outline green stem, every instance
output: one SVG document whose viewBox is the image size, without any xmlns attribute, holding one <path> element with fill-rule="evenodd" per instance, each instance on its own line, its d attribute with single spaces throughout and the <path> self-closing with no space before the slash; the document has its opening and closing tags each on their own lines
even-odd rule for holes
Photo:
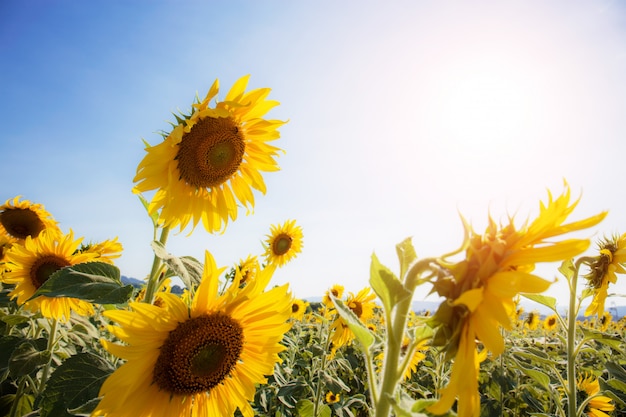
<svg viewBox="0 0 626 417">
<path fill-rule="evenodd" d="M 146 303 L 152 304 L 154 299 L 154 295 L 158 286 L 159 277 L 162 266 L 162 260 L 155 254 L 150 275 L 148 281 L 146 288 L 145 295 L 143 301 Z M 169 231 L 169 227 L 165 226 L 162 230 L 159 242 L 165 246 L 168 237 Z"/>
<path fill-rule="evenodd" d="M 55 343 L 57 326 L 58 322 L 57 319 L 53 318 L 50 323 L 50 331 L 48 340 L 47 345 L 47 349 L 50 353 L 50 358 L 44 368 L 42 374 L 38 389 L 38 393 L 42 393 L 45 387 L 47 381 L 51 366 L 54 347 Z"/>
<path fill-rule="evenodd" d="M 329 351 L 330 343 L 330 331 L 327 331 L 324 353 L 322 356 L 321 365 L 318 370 L 317 381 L 317 385 L 315 393 L 315 399 L 314 404 L 313 417 L 317 417 L 319 410 L 319 406 L 321 402 L 322 378 L 323 373 L 326 366 L 327 352 Z M 321 333 L 327 328 L 326 324 L 326 320 L 324 320 L 320 328 Z"/>
<path fill-rule="evenodd" d="M 574 273 L 569 283 L 570 291 L 570 295 L 568 315 L 567 338 L 567 379 L 568 387 L 567 391 L 568 399 L 568 417 L 573 417 L 577 416 L 577 409 L 576 398 L 577 394 L 575 365 L 577 353 L 576 344 L 576 322 L 578 311 L 576 300 L 577 294 L 577 282 L 580 266 L 588 258 L 580 258 L 576 263 Z"/>
<path fill-rule="evenodd" d="M 11 407 L 9 415 L 11 417 L 17 417 L 17 413 L 18 405 L 20 399 L 23 395 L 24 393 L 24 387 L 26 382 L 26 378 L 22 378 L 20 382 L 12 404 Z"/>
</svg>

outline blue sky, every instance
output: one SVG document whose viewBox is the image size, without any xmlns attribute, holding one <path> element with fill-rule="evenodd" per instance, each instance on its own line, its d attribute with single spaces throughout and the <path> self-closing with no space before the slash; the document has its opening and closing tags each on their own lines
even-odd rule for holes
<svg viewBox="0 0 626 417">
<path fill-rule="evenodd" d="M 626 202 L 622 190 L 626 96 L 626 7 L 615 1 L 438 2 L 428 1 L 205 2 L 145 1 L 5 1 L 0 4 L 0 107 L 1 199 L 19 196 L 45 205 L 63 227 L 92 242 L 118 236 L 126 249 L 118 264 L 124 274 L 141 279 L 151 268 L 151 225 L 131 188 L 136 167 L 144 154 L 142 138 L 153 144 L 162 140 L 157 132 L 168 128 L 172 112 L 188 109 L 196 93 L 203 97 L 215 78 L 220 78 L 222 99 L 236 78 L 251 73 L 250 88 L 272 87 L 271 98 L 282 102 L 268 116 L 289 121 L 276 144 L 287 152 L 278 159 L 282 171 L 266 174 L 267 195 L 257 194 L 255 214 L 241 217 L 221 235 L 209 235 L 199 227 L 190 238 L 185 233 L 169 236 L 168 251 L 203 258 L 204 250 L 211 250 L 220 265 L 231 265 L 250 254 L 260 254 L 269 226 L 293 218 L 304 228 L 304 251 L 296 260 L 276 273 L 274 283 L 290 282 L 296 297 L 318 296 L 336 282 L 355 293 L 368 284 L 370 256 L 374 251 L 392 270 L 397 270 L 394 245 L 410 235 L 420 257 L 440 255 L 458 247 L 463 237 L 460 212 L 482 231 L 489 212 L 497 219 L 516 212 L 520 223 L 535 213 L 548 188 L 559 194 L 564 177 L 582 199 L 573 219 L 609 210 L 609 217 L 598 227 L 583 234 L 594 239 L 626 231 Z M 565 283 L 555 284 L 548 294 L 564 298 Z M 556 277 L 556 265 L 540 270 L 546 278 Z M 613 289 L 626 294 L 622 282 Z"/>
</svg>

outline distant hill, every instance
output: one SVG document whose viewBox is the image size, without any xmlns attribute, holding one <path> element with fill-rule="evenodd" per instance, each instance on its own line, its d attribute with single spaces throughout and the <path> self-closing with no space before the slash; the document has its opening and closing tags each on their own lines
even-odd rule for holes
<svg viewBox="0 0 626 417">
<path fill-rule="evenodd" d="M 121 282 L 128 285 L 129 284 L 136 288 L 141 288 L 145 285 L 145 281 L 134 278 L 121 275 Z M 177 285 L 174 285 L 170 288 L 172 288 L 171 292 L 174 294 L 182 294 L 184 289 Z"/>
</svg>

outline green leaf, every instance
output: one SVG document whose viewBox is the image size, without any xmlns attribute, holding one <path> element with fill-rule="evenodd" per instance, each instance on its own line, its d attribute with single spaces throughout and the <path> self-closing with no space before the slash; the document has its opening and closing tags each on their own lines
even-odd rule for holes
<svg viewBox="0 0 626 417">
<path fill-rule="evenodd" d="M 159 213 L 155 212 L 151 215 L 150 216 L 149 209 L 149 202 L 140 194 L 138 194 L 138 198 L 139 198 L 143 206 L 151 219 L 154 228 L 156 229 L 158 225 L 158 221 Z M 143 142 L 148 146 L 147 142 Z"/>
<path fill-rule="evenodd" d="M 626 371 L 622 366 L 617 363 L 609 361 L 607 362 L 606 362 L 605 366 L 610 375 L 613 377 L 626 382 Z"/>
<path fill-rule="evenodd" d="M 386 311 L 390 312 L 396 304 L 412 295 L 412 294 L 390 270 L 381 264 L 375 254 L 373 253 L 370 270 L 370 278 L 369 283 L 373 290 L 382 302 Z"/>
<path fill-rule="evenodd" d="M 549 308 L 558 314 L 556 307 L 557 302 L 556 298 L 548 296 L 537 294 L 525 293 L 521 293 L 522 296 L 528 299 L 536 302 Z"/>
<path fill-rule="evenodd" d="M 365 352 L 367 352 L 373 344 L 375 340 L 374 336 L 371 332 L 359 319 L 350 308 L 346 306 L 343 302 L 332 295 L 332 293 L 328 293 L 335 306 L 338 313 L 344 320 L 357 339 L 361 344 Z"/>
<path fill-rule="evenodd" d="M 300 417 L 313 417 L 314 410 L 314 406 L 313 402 L 307 399 L 302 399 L 297 402 L 296 407 L 297 415 Z"/>
<path fill-rule="evenodd" d="M 101 386 L 106 379 L 114 370 L 108 362 L 96 355 L 85 352 L 71 357 L 62 363 L 52 374 L 41 397 L 39 405 L 41 409 L 41 417 L 48 417 L 57 416 L 60 411 L 69 415 L 66 410 L 79 410 L 83 413 L 90 413 L 95 407 Z"/>
<path fill-rule="evenodd" d="M 332 410 L 328 405 L 324 404 L 320 407 L 318 417 L 331 417 L 332 413 Z"/>
<path fill-rule="evenodd" d="M 119 268 L 104 262 L 87 262 L 60 269 L 50 276 L 34 294 L 31 299 L 41 296 L 54 297 L 68 297 L 75 298 L 98 304 L 120 304 L 128 301 L 134 291 L 132 285 L 122 285 Z"/>
<path fill-rule="evenodd" d="M 622 341 L 621 337 L 606 334 L 593 329 L 581 327 L 581 329 L 585 339 L 594 340 L 601 343 L 606 345 L 621 353 Z"/>
<path fill-rule="evenodd" d="M 572 259 L 570 259 L 562 262 L 563 263 L 559 266 L 558 270 L 568 281 L 569 282 L 574 277 L 576 270 Z"/>
<path fill-rule="evenodd" d="M 51 358 L 51 352 L 46 349 L 46 342 L 43 338 L 36 340 L 26 340 L 15 348 L 11 355 L 8 366 L 10 374 L 15 378 L 22 376 L 28 375 L 49 362 Z"/>
<path fill-rule="evenodd" d="M 192 289 L 200 283 L 203 271 L 203 266 L 199 261 L 192 257 L 188 256 L 178 257 L 168 253 L 164 245 L 158 241 L 152 241 L 151 246 L 156 256 L 164 261 L 167 265 L 169 269 L 165 277 L 177 276 L 182 280 L 187 289 Z"/>
<path fill-rule="evenodd" d="M 29 414 L 33 409 L 35 399 L 33 395 L 27 394 L 22 394 L 15 406 L 15 416 L 25 416 Z M 16 394 L 8 394 L 0 397 L 0 411 L 7 411 L 11 409 L 15 400 Z"/>
<path fill-rule="evenodd" d="M 545 373 L 533 368 L 527 368 L 523 366 L 516 360 L 516 368 L 517 368 L 544 388 L 544 389 L 549 390 L 550 388 L 550 377 Z"/>
<path fill-rule="evenodd" d="M 409 268 L 415 261 L 417 257 L 414 247 L 413 247 L 411 238 L 407 238 L 400 243 L 396 245 L 396 250 L 400 264 L 400 277 L 404 277 L 407 272 Z"/>
</svg>

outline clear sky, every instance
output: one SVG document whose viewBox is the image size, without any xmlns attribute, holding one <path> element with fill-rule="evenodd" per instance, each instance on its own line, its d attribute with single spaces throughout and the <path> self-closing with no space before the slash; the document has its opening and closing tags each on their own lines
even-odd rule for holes
<svg viewBox="0 0 626 417">
<path fill-rule="evenodd" d="M 304 253 L 274 275 L 274 284 L 290 282 L 296 297 L 321 296 L 332 284 L 341 283 L 354 293 L 367 285 L 372 252 L 396 272 L 395 244 L 412 235 L 419 257 L 436 256 L 457 248 L 463 237 L 460 212 L 482 232 L 489 212 L 497 219 L 516 212 L 519 223 L 535 213 L 548 188 L 559 195 L 564 177 L 582 199 L 573 220 L 609 209 L 609 217 L 598 227 L 583 234 L 594 239 L 626 231 L 626 200 L 623 187 L 626 115 L 626 5 L 616 1 L 313 1 L 5 1 L 0 2 L 0 156 L 0 197 L 3 201 L 18 195 L 44 205 L 62 225 L 90 242 L 118 236 L 126 250 L 117 263 L 124 275 L 143 279 L 151 266 L 151 224 L 131 187 L 136 168 L 144 154 L 142 138 L 155 145 L 178 109 L 187 110 L 197 94 L 203 97 L 215 78 L 220 78 L 222 99 L 231 84 L 242 75 L 251 74 L 250 88 L 270 87 L 281 105 L 268 113 L 271 118 L 289 120 L 276 144 L 287 152 L 278 159 L 282 171 L 266 174 L 267 195 L 257 194 L 255 212 L 230 224 L 224 235 L 210 235 L 199 226 L 190 238 L 185 233 L 169 236 L 168 251 L 203 258 L 204 249 L 211 250 L 220 265 L 232 265 L 249 254 L 259 254 L 270 225 L 294 218 L 304 229 Z M 565 283 L 561 280 L 548 292 L 564 301 Z M 541 270 L 545 278 L 556 277 L 556 265 Z M 626 294 L 626 277 L 612 289 Z"/>
</svg>

